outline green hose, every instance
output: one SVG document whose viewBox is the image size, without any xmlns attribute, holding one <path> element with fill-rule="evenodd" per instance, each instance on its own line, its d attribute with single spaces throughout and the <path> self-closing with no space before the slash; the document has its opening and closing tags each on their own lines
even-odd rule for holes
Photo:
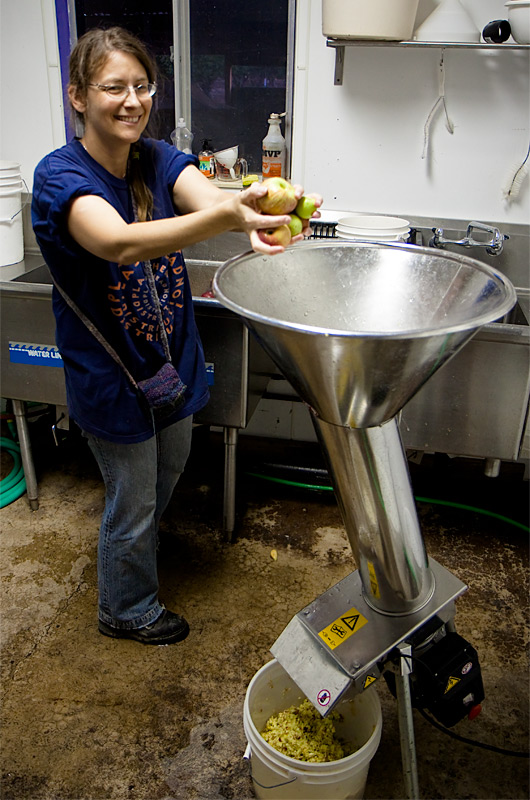
<svg viewBox="0 0 530 800">
<path fill-rule="evenodd" d="M 5 478 L 0 481 L 0 508 L 7 506 L 22 495 L 26 490 L 26 483 L 19 445 L 15 442 L 8 438 L 0 437 L 0 447 L 5 450 L 9 451 L 14 463 L 11 471 Z"/>
<path fill-rule="evenodd" d="M 469 511 L 495 518 L 501 521 L 530 533 L 530 528 L 526 525 L 500 514 L 476 507 L 455 502 L 415 496 L 416 502 L 441 505 Z M 259 478 L 273 482 L 316 491 L 334 491 L 333 486 L 308 484 L 270 476 L 259 473 L 249 472 L 250 476 Z"/>
</svg>

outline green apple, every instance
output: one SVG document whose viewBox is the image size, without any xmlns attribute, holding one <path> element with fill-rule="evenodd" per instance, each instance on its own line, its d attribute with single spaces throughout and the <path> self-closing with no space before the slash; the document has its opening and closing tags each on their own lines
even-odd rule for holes
<svg viewBox="0 0 530 800">
<path fill-rule="evenodd" d="M 282 215 L 294 210 L 297 203 L 295 194 L 295 190 L 291 183 L 285 179 L 280 177 L 272 177 L 264 180 L 262 185 L 267 188 L 267 194 L 257 200 L 261 213 L 273 215 Z"/>
<path fill-rule="evenodd" d="M 314 199 L 308 196 L 303 195 L 298 201 L 295 208 L 295 212 L 300 218 L 305 220 L 310 219 L 317 208 L 316 203 Z"/>
<path fill-rule="evenodd" d="M 287 247 L 291 240 L 291 231 L 287 225 L 282 225 L 276 228 L 273 228 L 258 230 L 259 238 L 264 242 L 272 246 L 278 246 Z"/>
<path fill-rule="evenodd" d="M 288 226 L 291 232 L 291 236 L 294 237 L 298 235 L 302 232 L 303 226 L 302 219 L 298 216 L 294 214 L 290 214 L 290 222 Z"/>
</svg>

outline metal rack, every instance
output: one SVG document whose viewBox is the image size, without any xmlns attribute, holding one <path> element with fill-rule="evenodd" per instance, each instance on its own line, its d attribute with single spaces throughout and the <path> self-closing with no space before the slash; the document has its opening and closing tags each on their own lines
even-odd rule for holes
<svg viewBox="0 0 530 800">
<path fill-rule="evenodd" d="M 464 49 L 487 50 L 530 50 L 530 45 L 520 44 L 497 44 L 456 42 L 452 43 L 438 42 L 400 41 L 396 42 L 384 40 L 339 39 L 327 38 L 326 45 L 335 49 L 335 62 L 334 85 L 342 85 L 343 79 L 344 60 L 346 47 L 372 47 L 426 49 Z"/>
</svg>

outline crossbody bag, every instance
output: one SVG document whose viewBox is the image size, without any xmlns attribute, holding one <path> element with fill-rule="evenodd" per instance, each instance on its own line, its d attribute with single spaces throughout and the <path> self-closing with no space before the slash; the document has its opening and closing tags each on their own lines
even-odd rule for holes
<svg viewBox="0 0 530 800">
<path fill-rule="evenodd" d="M 163 346 L 166 362 L 152 377 L 137 382 L 123 362 L 116 351 L 104 337 L 93 323 L 68 295 L 52 276 L 53 281 L 55 286 L 65 301 L 77 315 L 87 328 L 113 359 L 121 368 L 135 391 L 144 410 L 148 409 L 152 414 L 155 420 L 163 420 L 182 407 L 185 401 L 186 386 L 182 381 L 172 362 L 167 335 L 163 321 L 162 312 L 157 292 L 151 261 L 142 262 L 143 269 L 146 276 L 151 297 L 156 310 L 160 338 Z"/>
</svg>

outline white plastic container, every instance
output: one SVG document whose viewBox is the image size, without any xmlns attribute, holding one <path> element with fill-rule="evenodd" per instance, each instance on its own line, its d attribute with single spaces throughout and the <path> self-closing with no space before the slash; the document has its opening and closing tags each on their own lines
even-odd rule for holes
<svg viewBox="0 0 530 800">
<path fill-rule="evenodd" d="M 15 264 L 22 260 L 24 256 L 23 226 L 22 215 L 22 197 L 23 183 L 20 173 L 20 165 L 16 162 L 0 161 L 0 267 Z"/>
<path fill-rule="evenodd" d="M 351 755 L 336 761 L 321 763 L 310 763 L 287 757 L 269 745 L 260 734 L 270 716 L 293 705 L 298 705 L 305 697 L 276 659 L 261 667 L 248 686 L 244 704 L 244 728 L 250 750 L 251 770 L 256 798 L 263 800 L 352 800 L 363 798 L 370 763 L 378 748 L 382 729 L 382 717 L 380 703 L 375 688 L 371 688 L 349 700 L 339 703 L 336 708 L 343 716 L 343 721 L 335 724 L 339 737 L 356 745 L 359 749 Z"/>
<path fill-rule="evenodd" d="M 322 29 L 323 35 L 332 38 L 388 40 L 402 41 L 411 39 L 418 7 L 419 0 L 322 0 Z"/>
<path fill-rule="evenodd" d="M 262 142 L 262 171 L 263 179 L 271 177 L 285 177 L 285 140 L 281 132 L 280 123 L 281 117 L 286 114 L 280 114 L 272 113 L 268 120 L 269 128 L 266 136 Z"/>
<path fill-rule="evenodd" d="M 511 28 L 511 35 L 515 42 L 519 44 L 530 44 L 530 3 L 525 0 L 508 0 L 505 4 L 507 11 L 507 15 Z"/>
<path fill-rule="evenodd" d="M 418 28 L 414 33 L 414 40 L 426 42 L 479 43 L 481 34 L 460 0 L 442 0 L 439 4 Z"/>
<path fill-rule="evenodd" d="M 409 232 L 410 228 L 410 224 L 407 219 L 390 216 L 378 215 L 356 215 L 342 218 L 338 220 L 337 228 L 344 232 L 348 232 L 357 236 L 366 234 L 371 235 L 377 234 L 394 236 Z"/>
</svg>

